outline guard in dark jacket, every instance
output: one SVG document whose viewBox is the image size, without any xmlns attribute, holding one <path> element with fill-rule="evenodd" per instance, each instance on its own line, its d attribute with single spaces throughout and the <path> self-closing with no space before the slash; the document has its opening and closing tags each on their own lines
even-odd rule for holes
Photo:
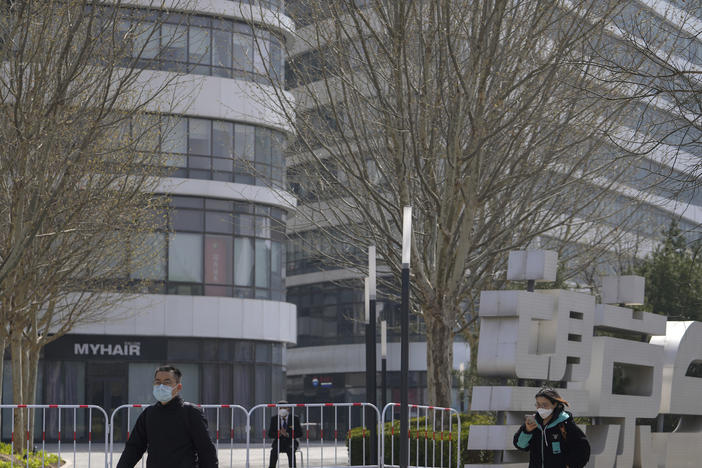
<svg viewBox="0 0 702 468">
<path fill-rule="evenodd" d="M 272 440 L 269 464 L 269 468 L 275 468 L 278 460 L 279 453 L 286 453 L 289 467 L 293 467 L 295 463 L 294 453 L 297 449 L 299 444 L 297 440 L 301 435 L 301 430 L 300 421 L 298 416 L 293 417 L 289 412 L 288 408 L 284 407 L 278 409 L 278 415 L 272 416 L 270 422 L 267 435 Z M 278 405 L 287 404 L 287 401 L 280 401 Z"/>
<path fill-rule="evenodd" d="M 169 366 L 159 367 L 156 373 L 155 381 L 168 383 L 169 372 L 174 383 L 173 387 L 164 384 L 154 385 L 154 396 L 158 395 L 157 386 L 163 393 L 164 387 L 172 389 L 172 397 L 166 401 L 161 401 L 144 409 L 138 418 L 130 435 L 116 468 L 133 468 L 143 455 L 147 451 L 147 468 L 214 468 L 218 467 L 217 453 L 207 431 L 207 422 L 202 411 L 198 408 L 187 403 L 177 394 L 182 387 L 180 383 L 180 371 Z M 166 396 L 156 396 L 160 400 L 165 400 Z"/>
<path fill-rule="evenodd" d="M 587 463 L 590 456 L 590 445 L 585 435 L 574 422 L 572 414 L 564 410 L 564 406 L 569 405 L 552 389 L 546 389 L 539 392 L 536 397 L 538 410 L 531 420 L 527 420 L 518 430 L 514 436 L 513 443 L 520 450 L 529 452 L 530 456 L 529 468 L 583 468 Z"/>
</svg>

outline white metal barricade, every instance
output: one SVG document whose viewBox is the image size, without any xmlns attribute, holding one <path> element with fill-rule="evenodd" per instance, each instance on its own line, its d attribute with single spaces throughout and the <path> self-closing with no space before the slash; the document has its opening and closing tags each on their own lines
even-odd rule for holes
<svg viewBox="0 0 702 468">
<path fill-rule="evenodd" d="M 351 464 L 352 443 L 351 429 L 359 426 L 362 433 L 362 460 L 366 460 L 366 454 L 370 454 L 371 446 L 375 445 L 377 460 L 381 460 L 380 430 L 375 444 L 368 443 L 372 431 L 367 426 L 371 419 L 380 420 L 380 412 L 374 405 L 367 403 L 314 403 L 312 404 L 265 404 L 254 406 L 249 412 L 249 422 L 252 426 L 248 433 L 246 466 L 249 467 L 251 458 L 250 454 L 256 442 L 251 437 L 254 432 L 261 434 L 260 444 L 263 468 L 268 466 L 268 450 L 277 449 L 278 461 L 280 465 L 280 448 L 281 418 L 274 418 L 273 409 L 287 408 L 292 417 L 293 427 L 296 416 L 302 420 L 299 434 L 302 442 L 297 450 L 293 449 L 294 466 L 297 466 L 296 455 L 300 452 L 303 468 L 314 466 L 326 467 L 339 466 L 347 466 Z M 274 429 L 275 439 L 268 437 L 271 421 L 277 421 Z M 340 453 L 340 444 L 344 444 L 347 454 Z M 294 431 L 290 436 L 296 438 Z M 253 413 L 260 412 L 260 417 Z M 365 414 L 370 413 L 374 418 Z"/>
<path fill-rule="evenodd" d="M 11 446 L 14 453 L 15 441 L 24 445 L 27 452 L 32 451 L 34 439 L 28 428 L 25 434 L 15 434 L 14 419 L 15 411 L 26 411 L 26 421 L 34 420 L 35 434 L 41 426 L 41 437 L 42 467 L 47 466 L 46 455 L 47 442 L 51 444 L 54 439 L 53 434 L 56 433 L 57 454 L 60 461 L 62 453 L 62 436 L 69 435 L 69 439 L 72 443 L 73 466 L 78 466 L 77 445 L 79 438 L 86 437 L 88 450 L 87 461 L 87 466 L 90 467 L 92 462 L 93 437 L 94 427 L 100 425 L 92 423 L 94 414 L 103 416 L 95 422 L 102 422 L 104 434 L 104 467 L 108 468 L 108 436 L 110 427 L 107 414 L 101 407 L 93 405 L 67 405 L 49 404 L 47 405 L 0 405 L 0 411 L 10 413 L 11 427 Z M 10 457 L 10 467 L 30 466 L 30 458 L 26 456 L 26 462 L 20 463 L 14 463 L 14 457 Z M 62 411 L 68 414 L 62 420 Z M 50 421 L 47 426 L 47 410 Z M 83 420 L 83 416 L 87 416 L 87 421 Z M 51 424 L 55 418 L 56 425 Z M 86 459 L 80 464 L 85 465 Z M 77 417 L 80 411 L 81 417 Z M 95 465 L 99 466 L 102 462 Z M 5 414 L 2 414 L 4 420 Z"/>
<path fill-rule="evenodd" d="M 238 412 L 243 419 L 241 426 L 248 438 L 248 421 L 249 413 L 243 406 L 232 404 L 194 404 L 192 405 L 205 410 L 215 410 L 216 414 L 214 418 L 207 418 L 209 425 L 215 424 L 214 438 L 215 445 L 219 457 L 220 453 L 220 441 L 223 440 L 229 444 L 229 466 L 234 466 L 235 421 L 235 414 Z M 115 415 L 122 411 L 126 410 L 126 433 L 125 442 L 129 437 L 130 431 L 132 427 L 131 409 L 137 408 L 143 411 L 150 404 L 127 404 L 119 407 L 114 410 L 110 418 L 110 425 L 113 429 L 110 433 L 110 466 L 113 467 L 114 449 L 114 441 Z M 222 423 L 227 421 L 231 422 L 228 426 L 228 441 L 226 437 L 222 438 L 220 429 Z M 141 465 L 144 466 L 146 456 L 141 459 Z M 224 409 L 225 415 L 220 414 Z M 224 466 L 221 462 L 219 466 Z"/>
<path fill-rule="evenodd" d="M 383 408 L 382 417 L 382 446 L 383 462 L 386 467 L 399 467 L 399 437 L 408 437 L 408 460 L 409 466 L 424 467 L 453 467 L 460 468 L 460 457 L 461 449 L 460 445 L 461 429 L 460 416 L 456 409 L 422 405 L 408 405 L 408 415 L 409 427 L 408 434 L 400 434 L 400 403 L 389 403 Z M 389 462 L 386 458 L 387 447 L 385 423 L 390 422 Z M 455 438 L 456 456 L 453 455 L 454 438 L 453 433 L 454 422 L 457 427 L 457 434 Z M 415 417 L 415 421 L 410 420 Z"/>
</svg>

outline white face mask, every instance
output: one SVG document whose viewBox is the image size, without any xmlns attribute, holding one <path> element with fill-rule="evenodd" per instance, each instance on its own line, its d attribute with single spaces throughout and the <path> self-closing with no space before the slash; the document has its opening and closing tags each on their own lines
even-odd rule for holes
<svg viewBox="0 0 702 468">
<path fill-rule="evenodd" d="M 544 419 L 551 415 L 553 411 L 553 409 L 550 409 L 538 408 L 537 411 L 539 415 L 542 419 Z"/>
<path fill-rule="evenodd" d="M 173 388 L 165 385 L 153 385 L 153 394 L 156 400 L 162 403 L 165 403 L 169 401 L 173 398 L 172 391 L 173 393 Z"/>
<path fill-rule="evenodd" d="M 280 409 L 279 412 L 280 417 L 284 418 L 287 417 L 288 413 L 288 410 L 286 409 Z"/>
</svg>

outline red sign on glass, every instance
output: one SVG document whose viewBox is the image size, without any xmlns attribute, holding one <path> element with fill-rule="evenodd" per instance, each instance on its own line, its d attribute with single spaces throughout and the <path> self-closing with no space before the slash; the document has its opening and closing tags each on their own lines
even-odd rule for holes
<svg viewBox="0 0 702 468">
<path fill-rule="evenodd" d="M 232 239 L 224 236 L 206 236 L 205 241 L 205 282 L 211 284 L 231 284 L 232 249 Z"/>
</svg>

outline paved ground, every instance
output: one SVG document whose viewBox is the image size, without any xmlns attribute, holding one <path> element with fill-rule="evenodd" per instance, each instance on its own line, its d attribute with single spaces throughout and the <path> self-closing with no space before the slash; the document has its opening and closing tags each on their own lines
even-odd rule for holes
<svg viewBox="0 0 702 468">
<path fill-rule="evenodd" d="M 304 466 L 301 462 L 299 451 L 297 455 L 297 462 L 301 468 L 344 466 L 348 465 L 348 452 L 344 445 L 333 446 L 329 444 L 320 449 L 318 441 L 315 446 L 310 442 L 309 453 L 305 443 L 301 444 L 302 457 L 304 458 Z M 105 457 L 104 444 L 92 444 L 91 451 L 88 451 L 88 444 L 77 444 L 74 454 L 73 444 L 61 444 L 61 458 L 67 462 L 62 468 L 87 468 L 91 467 L 99 468 L 105 466 Z M 246 450 L 244 444 L 235 444 L 232 449 L 229 444 L 220 444 L 218 452 L 219 466 L 223 468 L 246 468 Z M 249 455 L 251 468 L 268 468 L 269 448 L 262 448 L 260 444 L 251 449 Z M 116 444 L 113 459 L 113 466 L 116 466 L 120 454 L 123 448 L 122 444 Z M 47 445 L 47 452 L 57 453 L 59 447 L 55 444 Z M 287 456 L 282 454 L 283 468 L 287 461 Z M 138 463 L 137 467 L 145 466 L 145 463 Z"/>
</svg>

